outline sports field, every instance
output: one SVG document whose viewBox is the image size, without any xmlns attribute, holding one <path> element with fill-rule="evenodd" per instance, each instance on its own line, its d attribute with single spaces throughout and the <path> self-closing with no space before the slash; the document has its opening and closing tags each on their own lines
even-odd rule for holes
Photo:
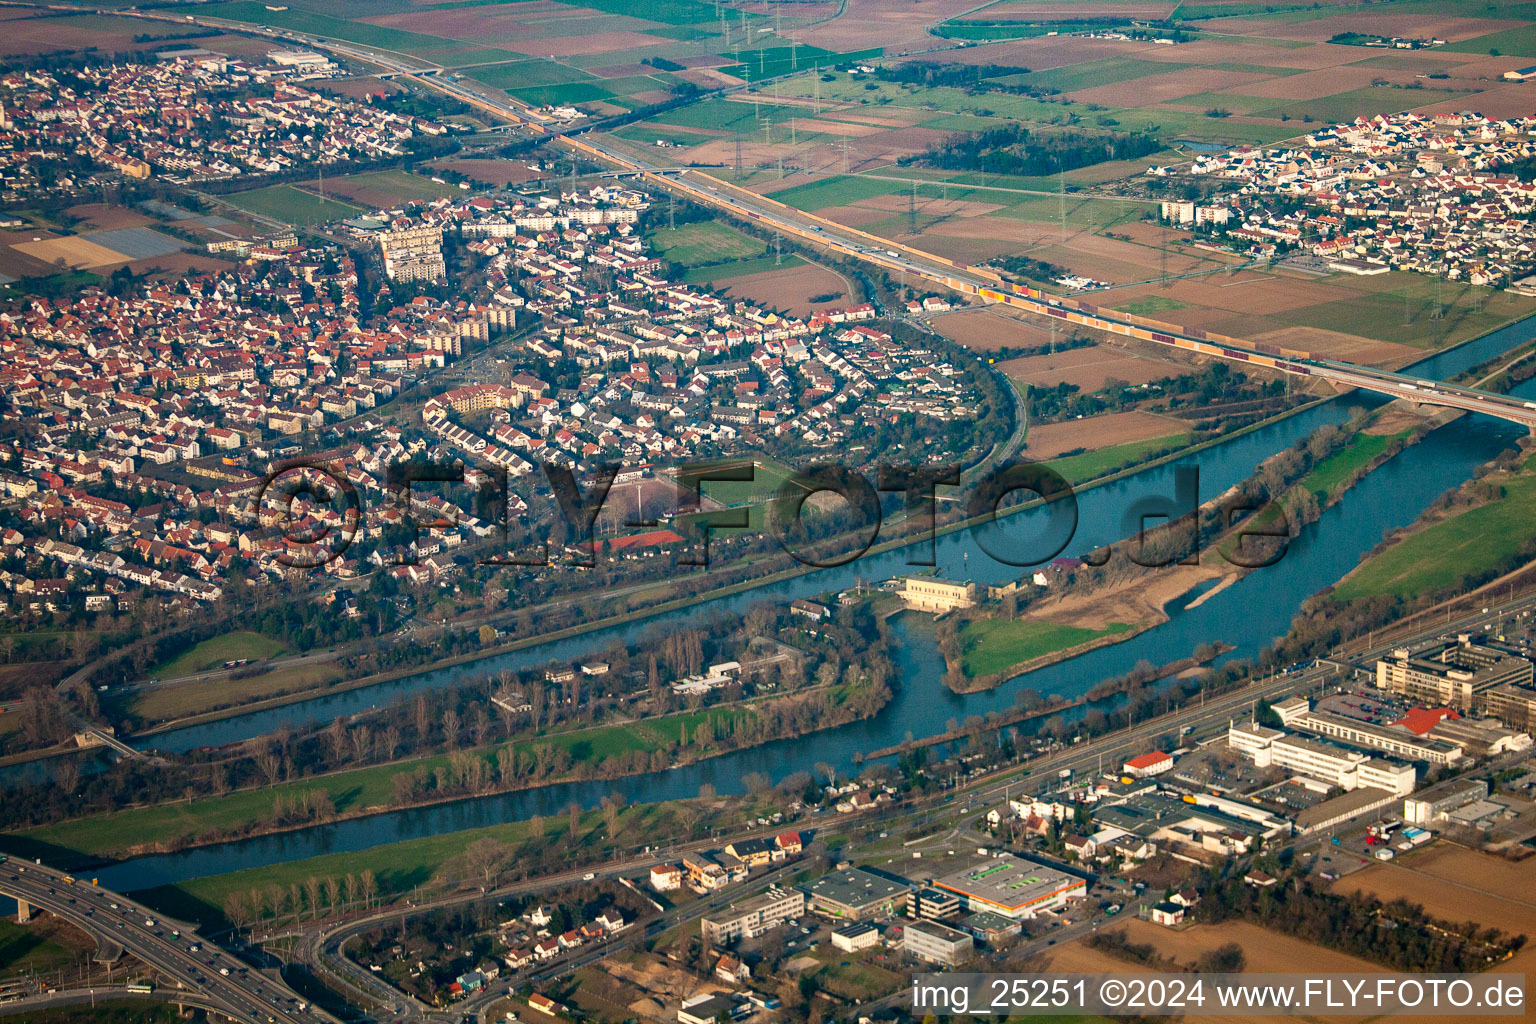
<svg viewBox="0 0 1536 1024">
<path fill-rule="evenodd" d="M 312 179 L 299 184 L 307 192 L 323 192 L 325 197 L 371 209 L 384 209 L 404 203 L 423 201 L 455 195 L 461 191 L 454 185 L 432 181 L 429 177 L 400 170 L 380 170 L 321 180 Z"/>
<path fill-rule="evenodd" d="M 667 260 L 689 267 L 697 267 L 747 259 L 760 256 L 767 250 L 767 244 L 718 221 L 705 221 L 656 230 L 650 237 L 651 244 Z"/>
<path fill-rule="evenodd" d="M 354 217 L 365 211 L 360 207 L 317 195 L 289 185 L 276 185 L 263 188 L 231 194 L 223 198 L 239 208 L 296 226 L 308 226 L 329 221 Z"/>
</svg>

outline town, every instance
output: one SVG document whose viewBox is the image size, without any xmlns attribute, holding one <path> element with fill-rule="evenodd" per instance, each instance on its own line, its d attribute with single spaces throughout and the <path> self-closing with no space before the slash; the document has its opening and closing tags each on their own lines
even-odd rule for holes
<svg viewBox="0 0 1536 1024">
<path fill-rule="evenodd" d="M 1306 133 L 1303 145 L 1281 149 L 1240 149 L 1197 156 L 1187 172 L 1197 179 L 1216 179 L 1219 189 L 1210 200 L 1163 202 L 1161 216 L 1172 223 L 1207 227 L 1245 253 L 1309 253 L 1326 259 L 1328 268 L 1358 275 L 1374 275 L 1396 268 L 1477 284 L 1522 287 L 1536 263 L 1522 227 L 1536 200 L 1536 186 L 1523 171 L 1536 156 L 1533 118 L 1490 119 L 1474 113 L 1381 115 Z M 1165 175 L 1168 169 L 1154 166 L 1148 174 Z"/>
<path fill-rule="evenodd" d="M 293 83 L 316 76 L 325 59 L 299 52 L 274 51 L 267 62 L 256 64 L 195 48 L 160 52 L 156 63 L 65 67 L 0 75 L 0 148 L 0 198 L 11 201 L 39 198 L 42 194 L 87 193 L 115 176 L 141 181 L 155 174 L 166 181 L 189 183 L 277 173 L 313 166 L 402 156 L 415 139 L 446 135 L 445 125 L 354 102 L 329 98 Z"/>
<path fill-rule="evenodd" d="M 387 569 L 409 585 L 439 585 L 455 576 L 453 548 L 496 537 L 537 498 L 510 493 L 506 511 L 488 510 L 472 501 L 488 471 L 528 478 L 538 463 L 567 466 L 588 480 L 606 458 L 630 467 L 620 484 L 664 483 L 662 465 L 764 452 L 773 455 L 862 448 L 872 461 L 887 430 L 908 438 L 912 458 L 938 462 L 964 453 L 911 425 L 963 423 L 978 400 L 970 369 L 876 327 L 870 304 L 828 309 L 802 320 L 669 281 L 634 225 L 650 199 L 635 190 L 598 187 L 577 193 L 435 201 L 411 216 L 349 222 L 346 228 L 369 243 L 369 255 L 273 235 L 242 246 L 239 267 L 119 295 L 92 288 L 73 300 L 39 301 L 0 317 L 8 414 L 37 424 L 26 445 L 5 444 L 8 547 L 34 567 L 9 576 L 12 614 L 112 611 L 146 593 L 215 601 L 232 572 L 277 579 L 293 574 L 283 534 L 260 528 L 273 466 L 300 452 L 361 493 L 365 505 L 354 546 L 324 568 L 344 580 Z M 445 526 L 402 545 L 395 539 L 411 517 L 390 495 L 389 467 L 421 456 L 473 467 L 460 493 L 416 497 L 418 518 Z M 425 259 L 441 270 L 445 232 L 486 278 L 481 297 L 391 301 L 389 279 L 402 288 Z M 307 495 L 289 508 L 288 536 L 340 526 L 348 513 Z M 491 382 L 445 387 L 429 383 L 467 355 L 477 356 Z M 635 557 L 650 546 L 683 540 L 671 530 L 654 529 L 607 543 Z M 360 292 L 358 260 L 373 258 L 386 269 L 378 292 Z M 418 415 L 403 416 L 403 392 L 424 387 Z M 293 442 L 319 437 L 322 454 Z M 604 519 L 606 534 L 619 529 L 617 512 Z"/>
</svg>

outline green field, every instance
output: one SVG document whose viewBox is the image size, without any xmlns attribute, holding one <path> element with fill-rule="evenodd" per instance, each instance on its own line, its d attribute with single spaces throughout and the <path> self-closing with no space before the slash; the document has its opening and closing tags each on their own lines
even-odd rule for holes
<svg viewBox="0 0 1536 1024">
<path fill-rule="evenodd" d="M 962 666 L 966 675 L 973 678 L 1002 672 L 1014 666 L 1103 637 L 1116 635 L 1129 631 L 1132 626 L 1124 623 L 1112 623 L 1103 630 L 1023 620 L 1011 621 L 993 618 L 967 621 L 959 632 L 962 649 Z"/>
<path fill-rule="evenodd" d="M 163 722 L 203 713 L 232 705 L 325 686 L 342 678 L 340 670 L 329 664 L 298 664 L 242 678 L 222 678 L 148 690 L 132 694 L 123 710 L 144 722 Z"/>
<path fill-rule="evenodd" d="M 900 192 L 904 189 L 903 183 L 856 176 L 836 176 L 770 193 L 771 198 L 801 210 L 812 212 L 833 207 L 848 205 L 859 201 Z"/>
<path fill-rule="evenodd" d="M 0 919 L 0 978 L 10 978 L 36 971 L 41 972 L 74 965 L 76 955 L 56 941 L 42 934 L 37 929 L 17 924 L 11 919 Z"/>
<path fill-rule="evenodd" d="M 561 85 L 576 82 L 595 82 L 594 78 L 581 70 L 541 58 L 531 58 L 507 63 L 471 69 L 472 76 L 477 80 L 493 87 L 511 91 L 543 86 Z"/>
<path fill-rule="evenodd" d="M 1145 460 L 1153 453 L 1182 446 L 1188 439 L 1188 434 L 1172 434 L 1167 436 L 1113 446 L 1080 454 L 1050 460 L 1047 464 L 1071 483 L 1084 482 Z"/>
<path fill-rule="evenodd" d="M 690 285 L 716 284 L 721 285 L 735 278 L 795 267 L 805 262 L 797 256 L 786 253 L 778 263 L 772 254 L 756 258 L 736 261 L 718 266 L 693 268 L 682 276 L 683 282 Z"/>
<path fill-rule="evenodd" d="M 303 191 L 290 185 L 275 185 L 231 194 L 222 198 L 241 209 L 297 226 L 308 226 L 333 220 L 350 218 L 364 212 L 358 207 Z"/>
<path fill-rule="evenodd" d="M 1477 53 L 1489 53 L 1495 49 L 1502 55 L 1519 55 L 1525 57 L 1536 57 L 1536 27 L 1530 25 L 1496 32 L 1448 44 L 1444 50 Z M 1530 19 L 1533 15 L 1528 8 L 1521 13 L 1513 16 Z"/>
<path fill-rule="evenodd" d="M 1504 481 L 1506 496 L 1422 529 L 1369 559 L 1332 592 L 1340 602 L 1381 595 L 1412 599 L 1433 595 L 1457 585 L 1462 579 L 1490 568 L 1519 553 L 1531 540 L 1529 507 L 1536 498 L 1536 472 L 1528 461 L 1521 473 Z"/>
<path fill-rule="evenodd" d="M 1189 64 L 1143 60 L 1127 57 L 1113 57 L 1067 65 L 1022 76 L 1005 77 L 997 80 L 1009 84 L 1014 82 L 1069 92 L 1129 81 L 1148 76 L 1175 72 L 1193 66 Z"/>
<path fill-rule="evenodd" d="M 1362 433 L 1356 434 L 1348 445 L 1319 462 L 1300 483 L 1303 488 L 1310 491 L 1322 502 L 1349 477 L 1385 452 L 1391 443 L 1408 435 L 1408 430 L 1392 435 L 1381 435 Z"/>
<path fill-rule="evenodd" d="M 366 196 L 370 192 L 384 193 L 387 197 L 384 205 L 424 201 L 456 195 L 461 191 L 454 185 L 435 182 L 428 177 L 403 170 L 391 169 L 358 173 L 324 181 L 326 190 L 348 199 L 359 194 Z M 372 205 L 363 199 L 356 199 L 364 205 Z M 305 183 L 306 188 L 312 187 L 309 183 Z"/>
<path fill-rule="evenodd" d="M 1306 116 L 1327 124 L 1349 121 L 1357 117 L 1398 112 L 1429 104 L 1464 98 L 1473 94 L 1468 92 L 1423 88 L 1418 89 L 1369 86 L 1316 99 L 1278 103 L 1266 101 L 1256 111 L 1259 116 L 1278 117 L 1284 112 L 1294 119 Z"/>
<path fill-rule="evenodd" d="M 669 261 L 691 267 L 717 264 L 756 257 L 767 251 L 767 243 L 747 236 L 721 221 L 705 221 L 686 224 L 673 229 L 662 228 L 651 234 L 650 241 L 659 253 Z"/>
<path fill-rule="evenodd" d="M 1431 276 L 1395 270 L 1382 276 L 1347 280 L 1350 286 L 1371 289 L 1368 294 L 1276 312 L 1272 318 L 1298 326 L 1317 327 L 1431 350 L 1485 334 L 1536 308 L 1532 299 L 1459 282 L 1439 282 Z M 1445 314 L 1436 319 L 1437 299 Z"/>
<path fill-rule="evenodd" d="M 795 46 L 764 47 L 753 51 L 743 51 L 740 55 L 741 64 L 726 68 L 727 73 L 751 81 L 791 74 L 805 68 L 814 68 L 882 56 L 882 49 L 852 51 L 840 54 L 807 45 Z"/>
<path fill-rule="evenodd" d="M 1178 300 L 1162 296 L 1150 296 L 1139 300 L 1116 306 L 1119 311 L 1138 316 L 1152 316 L 1155 314 L 1185 308 L 1187 304 Z"/>
<path fill-rule="evenodd" d="M 583 81 L 557 85 L 509 89 L 509 94 L 527 103 L 535 105 L 572 105 L 602 101 L 615 101 L 620 98 L 605 87 L 592 82 Z"/>
<path fill-rule="evenodd" d="M 65 1005 L 29 1010 L 24 1012 L 14 1011 L 9 1019 L 16 1024 L 181 1024 L 187 1020 L 174 1005 L 141 999 L 112 999 L 98 998 L 93 1004 Z"/>
<path fill-rule="evenodd" d="M 806 119 L 807 112 L 804 108 L 775 104 L 769 97 L 761 97 L 755 102 L 734 101 L 718 98 L 711 98 L 658 115 L 656 120 L 661 123 L 680 127 L 727 131 L 761 135 L 761 125 L 785 123 L 791 118 Z"/>
<path fill-rule="evenodd" d="M 191 880 L 175 885 L 145 890 L 138 896 L 166 914 L 205 921 L 216 920 L 227 895 L 275 884 L 284 887 L 311 878 L 340 877 L 366 870 L 374 871 L 382 896 L 405 892 L 429 882 L 472 843 L 484 837 L 515 845 L 531 838 L 530 821 L 521 821 L 381 845 L 357 851 L 331 854 L 269 866 Z M 569 862 L 593 859 L 606 842 L 602 811 L 581 813 L 574 840 L 569 836 L 566 816 L 562 813 L 545 821 L 543 836 L 559 843 Z M 676 801 L 660 804 L 636 804 L 624 809 L 617 818 L 620 838 L 629 843 L 648 836 L 677 834 L 680 830 Z M 739 823 L 742 808 L 733 805 L 720 813 L 730 813 L 732 823 Z M 706 814 L 699 824 L 724 824 Z"/>
<path fill-rule="evenodd" d="M 212 638 L 198 644 L 174 658 L 162 663 L 147 673 L 152 677 L 169 678 L 191 674 L 222 665 L 224 661 L 246 659 L 254 661 L 269 659 L 286 650 L 285 645 L 274 639 L 250 631 L 240 631 Z"/>
</svg>

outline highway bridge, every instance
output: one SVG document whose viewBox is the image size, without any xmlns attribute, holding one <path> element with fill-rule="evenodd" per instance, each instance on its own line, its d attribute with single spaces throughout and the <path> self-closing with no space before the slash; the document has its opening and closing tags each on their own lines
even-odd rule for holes
<svg viewBox="0 0 1536 1024">
<path fill-rule="evenodd" d="M 374 64 L 387 74 L 442 93 L 624 173 L 819 248 L 963 294 L 1095 330 L 1301 377 L 1324 380 L 1342 388 L 1360 388 L 1422 405 L 1441 406 L 1498 417 L 1536 430 L 1536 404 L 1507 396 L 1330 359 L 1309 352 L 1259 344 L 1110 310 L 1009 282 L 991 270 L 967 265 L 802 211 L 694 169 L 671 172 L 598 141 L 578 137 L 584 129 L 566 127 L 529 105 L 485 94 L 406 55 L 308 34 L 193 14 L 179 18 L 143 11 L 126 11 L 122 14 L 146 19 L 205 24 L 279 39 Z M 706 93 L 711 96 L 760 86 L 761 82 Z"/>
<path fill-rule="evenodd" d="M 85 931 L 98 941 L 97 960 L 112 962 L 126 952 L 141 962 L 161 987 L 188 993 L 187 1004 L 201 1006 L 233 1021 L 275 1024 L 311 1024 L 332 1019 L 309 1006 L 282 982 L 250 968 L 230 954 L 199 936 L 191 926 L 162 918 L 157 913 L 118 894 L 38 863 L 13 858 L 0 861 L 0 893 L 18 900 L 24 921 L 35 908 L 45 910 Z M 174 994 L 166 993 L 165 998 L 175 1002 Z"/>
</svg>

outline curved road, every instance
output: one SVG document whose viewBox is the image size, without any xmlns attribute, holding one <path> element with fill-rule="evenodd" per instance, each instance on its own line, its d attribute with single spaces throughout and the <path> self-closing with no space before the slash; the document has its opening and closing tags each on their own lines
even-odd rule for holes
<svg viewBox="0 0 1536 1024">
<path fill-rule="evenodd" d="M 333 1019 L 311 1008 L 299 1009 L 302 1000 L 284 983 L 252 970 L 228 952 L 200 937 L 191 926 L 165 919 L 125 897 L 39 864 L 10 859 L 0 864 L 0 892 L 69 921 L 92 936 L 104 937 L 141 961 L 167 985 L 202 997 L 201 1004 L 235 1021 L 279 1024 L 310 1024 Z"/>
</svg>

